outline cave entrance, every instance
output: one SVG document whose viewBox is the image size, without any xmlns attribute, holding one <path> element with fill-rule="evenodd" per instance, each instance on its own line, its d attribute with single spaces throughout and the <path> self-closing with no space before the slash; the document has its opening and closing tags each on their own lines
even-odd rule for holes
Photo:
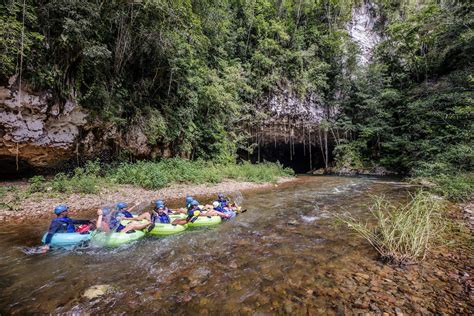
<svg viewBox="0 0 474 316">
<path fill-rule="evenodd" d="M 288 167 L 294 170 L 298 174 L 306 173 L 313 169 L 325 168 L 324 161 L 322 156 L 321 149 L 317 146 L 313 146 L 311 150 L 311 157 L 312 165 L 310 162 L 310 154 L 308 145 L 305 146 L 303 143 L 294 143 L 294 152 L 290 152 L 290 147 L 288 143 L 269 143 L 260 145 L 260 161 L 280 162 L 284 167 Z M 242 158 L 247 159 L 254 163 L 258 162 L 258 153 L 259 149 L 255 148 L 253 153 L 249 156 L 245 154 L 240 155 Z M 333 158 L 331 154 L 333 148 L 329 148 L 329 162 L 332 162 Z"/>
<path fill-rule="evenodd" d="M 18 171 L 17 166 L 16 157 L 8 156 L 0 156 L 0 180 L 14 180 L 27 177 L 30 177 L 34 175 L 34 168 L 26 161 L 20 158 L 18 161 Z"/>
</svg>

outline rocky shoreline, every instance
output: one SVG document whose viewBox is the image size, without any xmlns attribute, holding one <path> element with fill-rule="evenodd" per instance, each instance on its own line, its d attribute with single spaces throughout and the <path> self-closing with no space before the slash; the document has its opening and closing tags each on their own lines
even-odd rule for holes
<svg viewBox="0 0 474 316">
<path fill-rule="evenodd" d="M 355 176 L 359 175 L 366 176 L 395 176 L 399 174 L 380 166 L 375 166 L 371 168 L 360 168 L 338 167 L 332 167 L 315 169 L 308 172 L 308 174 L 317 175 L 327 175 L 350 176 Z"/>
<path fill-rule="evenodd" d="M 265 183 L 243 182 L 228 180 L 215 184 L 177 184 L 158 190 L 151 190 L 129 185 L 118 185 L 111 188 L 104 188 L 97 194 L 84 194 L 76 193 L 61 197 L 56 195 L 54 196 L 43 193 L 32 194 L 17 204 L 14 210 L 6 208 L 0 209 L 0 222 L 17 221 L 27 218 L 51 218 L 52 210 L 57 204 L 67 204 L 71 209 L 71 215 L 76 215 L 87 212 L 106 205 L 112 205 L 119 201 L 123 201 L 133 204 L 139 204 L 137 209 L 141 210 L 149 206 L 152 202 L 158 199 L 166 199 L 168 204 L 172 206 L 181 206 L 182 202 L 187 194 L 204 199 L 210 198 L 217 193 L 225 193 L 231 196 L 240 193 L 240 191 L 267 189 L 298 180 L 294 177 L 282 177 L 275 183 Z M 20 183 L 11 182 L 9 183 L 5 182 L 0 186 L 14 186 L 19 190 L 26 190 L 28 184 L 24 182 Z M 3 203 L 8 203 L 14 198 L 12 193 L 7 193 L 3 199 Z"/>
</svg>

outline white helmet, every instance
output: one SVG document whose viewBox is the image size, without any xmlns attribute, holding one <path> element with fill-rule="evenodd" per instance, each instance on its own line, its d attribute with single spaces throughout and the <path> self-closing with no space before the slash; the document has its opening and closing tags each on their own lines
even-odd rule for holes
<svg viewBox="0 0 474 316">
<path fill-rule="evenodd" d="M 220 206 L 220 203 L 218 201 L 214 201 L 213 203 L 213 207 L 216 208 Z"/>
</svg>

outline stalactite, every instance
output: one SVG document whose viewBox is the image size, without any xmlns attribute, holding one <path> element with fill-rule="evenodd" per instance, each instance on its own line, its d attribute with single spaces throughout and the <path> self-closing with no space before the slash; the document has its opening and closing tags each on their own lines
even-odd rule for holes
<svg viewBox="0 0 474 316">
<path fill-rule="evenodd" d="M 261 159 L 259 158 L 261 157 L 260 152 L 260 141 L 258 129 L 257 130 L 256 136 L 257 140 L 258 154 L 258 162 L 259 164 Z"/>
<path fill-rule="evenodd" d="M 290 161 L 294 160 L 293 159 L 293 155 L 292 142 L 293 141 L 292 130 L 290 119 L 288 119 L 288 125 L 289 141 L 290 157 Z"/>
<path fill-rule="evenodd" d="M 326 156 L 325 163 L 325 168 L 328 169 L 328 159 L 329 161 L 328 152 L 328 132 L 325 128 L 324 134 L 325 146 L 325 158 Z"/>
<path fill-rule="evenodd" d="M 291 136 L 293 140 L 293 157 L 296 156 L 295 145 L 295 140 L 297 141 L 299 140 L 296 138 L 294 126 L 291 130 L 291 135 L 293 136 Z"/>
<path fill-rule="evenodd" d="M 302 139 L 303 137 L 303 149 L 304 157 L 306 157 L 306 146 L 305 137 L 306 139 L 305 132 L 305 128 L 303 123 Z"/>
<path fill-rule="evenodd" d="M 310 168 L 311 172 L 313 170 L 312 163 L 312 149 L 311 132 L 311 128 L 309 128 L 308 132 L 308 136 L 309 152 Z"/>
<path fill-rule="evenodd" d="M 326 159 L 324 151 L 322 138 L 321 133 L 321 129 L 322 128 L 318 127 L 318 133 L 319 139 L 319 143 L 323 158 L 323 160 L 325 164 L 326 167 L 327 165 Z"/>
<path fill-rule="evenodd" d="M 278 128 L 278 127 L 274 122 L 273 125 L 273 129 L 272 127 L 274 134 L 274 147 L 276 150 L 277 146 L 276 136 Z"/>
</svg>

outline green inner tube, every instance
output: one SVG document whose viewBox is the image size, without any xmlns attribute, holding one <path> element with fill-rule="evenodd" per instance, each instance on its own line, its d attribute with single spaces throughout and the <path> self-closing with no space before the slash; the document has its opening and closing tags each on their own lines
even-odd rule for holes
<svg viewBox="0 0 474 316">
<path fill-rule="evenodd" d="M 176 219 L 185 219 L 187 217 L 186 214 L 178 213 L 174 213 L 176 214 L 170 214 L 169 216 L 171 220 L 172 221 Z"/>
<path fill-rule="evenodd" d="M 114 233 L 99 232 L 94 235 L 91 240 L 94 245 L 109 247 L 114 247 L 134 241 L 143 238 L 146 234 L 142 231 L 136 231 L 132 233 L 112 232 Z"/>
<path fill-rule="evenodd" d="M 156 223 L 153 229 L 151 231 L 147 232 L 152 235 L 169 235 L 179 233 L 184 231 L 187 229 L 187 225 L 176 225 L 160 223 Z"/>
<path fill-rule="evenodd" d="M 190 222 L 187 224 L 189 227 L 193 227 L 210 226 L 216 225 L 220 224 L 222 220 L 220 216 L 209 216 L 211 217 L 205 216 L 199 216 L 194 222 Z"/>
</svg>

